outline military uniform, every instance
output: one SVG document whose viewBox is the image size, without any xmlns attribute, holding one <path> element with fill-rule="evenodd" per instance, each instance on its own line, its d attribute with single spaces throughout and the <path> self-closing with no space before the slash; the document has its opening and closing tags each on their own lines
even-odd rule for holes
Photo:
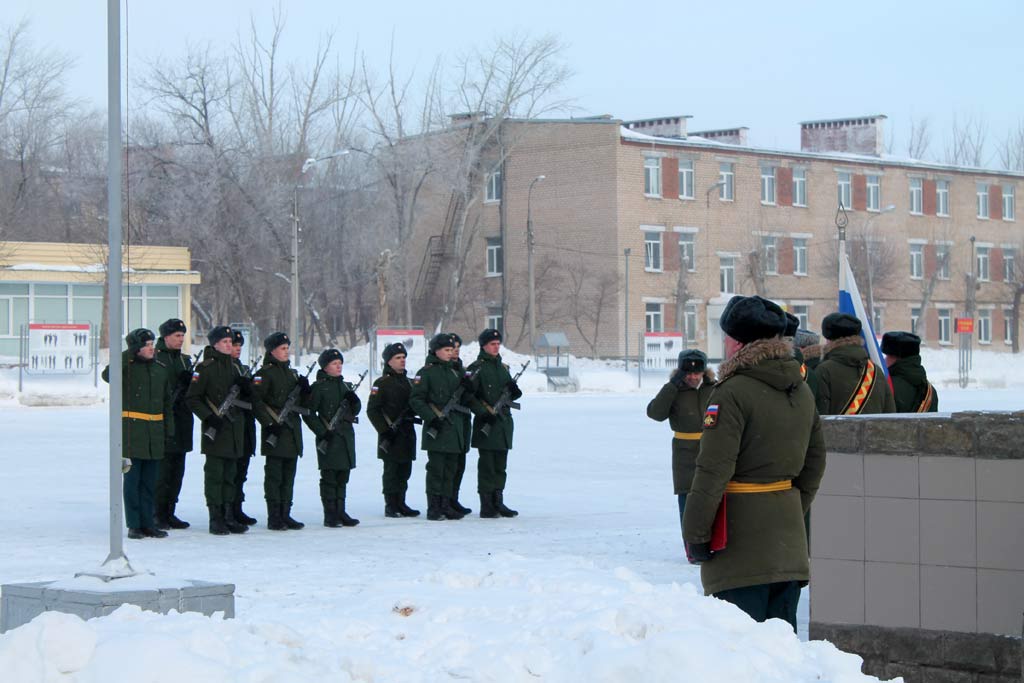
<svg viewBox="0 0 1024 683">
<path fill-rule="evenodd" d="M 893 390 L 896 411 L 902 413 L 938 412 L 938 396 L 934 386 L 929 383 L 920 356 L 920 337 L 909 332 L 888 332 L 883 336 L 881 350 L 885 354 Z"/>
<path fill-rule="evenodd" d="M 385 514 L 390 517 L 409 516 L 418 516 L 420 512 L 409 507 L 404 503 L 412 470 L 412 464 L 416 457 L 416 434 L 413 421 L 407 417 L 410 410 L 409 400 L 412 385 L 406 372 L 397 372 L 389 365 L 385 364 L 382 376 L 375 380 L 371 388 L 366 413 L 378 435 L 377 455 L 383 462 L 382 489 L 385 500 Z M 401 419 L 397 429 L 392 427 Z M 386 453 L 381 447 L 387 444 Z"/>
<path fill-rule="evenodd" d="M 805 380 L 812 392 L 817 398 L 819 382 L 817 369 L 821 362 L 822 358 L 822 344 L 813 344 L 800 349 L 803 365 L 805 369 Z"/>
<path fill-rule="evenodd" d="M 861 322 L 854 316 L 844 313 L 831 313 L 822 320 L 822 336 L 829 340 L 823 348 L 823 359 L 816 369 L 817 381 L 816 403 L 820 415 L 895 413 L 895 404 L 883 369 L 870 360 L 864 345 Z"/>
<path fill-rule="evenodd" d="M 237 463 L 235 482 L 234 515 L 236 520 L 247 525 L 256 524 L 257 520 L 244 512 L 242 507 L 245 499 L 244 488 L 250 464 L 256 452 L 257 442 L 254 411 L 250 409 L 240 408 L 241 419 L 244 427 L 244 434 L 242 456 Z M 239 396 L 244 400 L 251 403 L 253 396 L 252 392 L 251 375 L 248 368 L 237 358 L 233 358 L 233 365 L 243 385 L 243 390 Z M 239 332 L 234 338 L 235 345 L 239 345 L 242 336 Z"/>
<path fill-rule="evenodd" d="M 462 483 L 467 465 L 469 451 L 471 447 L 472 435 L 472 416 L 464 413 L 457 413 L 452 417 L 461 424 L 464 433 L 465 451 L 458 457 L 456 466 L 454 488 L 454 496 L 451 502 L 453 508 L 465 515 L 473 511 L 460 503 L 459 498 Z M 457 357 L 452 360 L 453 366 L 460 375 L 464 376 L 467 370 L 461 358 Z M 461 347 L 461 342 L 457 335 L 453 335 Z"/>
<path fill-rule="evenodd" d="M 183 481 L 187 453 L 193 449 L 193 437 L 194 419 L 186 401 L 186 393 L 189 387 L 193 370 L 191 357 L 179 349 L 169 349 L 163 335 L 156 343 L 156 360 L 163 365 L 168 375 L 168 382 L 172 388 L 174 420 L 175 430 L 167 435 L 164 457 L 160 465 L 160 472 L 155 494 L 156 523 L 161 528 L 187 528 L 189 524 L 177 518 L 175 512 Z"/>
</svg>

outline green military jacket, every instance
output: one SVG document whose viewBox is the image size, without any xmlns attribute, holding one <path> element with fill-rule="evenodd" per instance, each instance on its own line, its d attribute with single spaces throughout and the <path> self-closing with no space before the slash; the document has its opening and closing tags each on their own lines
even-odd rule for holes
<svg viewBox="0 0 1024 683">
<path fill-rule="evenodd" d="M 155 460 L 164 458 L 166 434 L 173 433 L 175 428 L 171 389 L 166 370 L 157 360 L 146 361 L 125 350 L 122 354 L 122 454 L 124 458 Z M 109 383 L 109 366 L 102 371 L 102 378 Z"/>
<path fill-rule="evenodd" d="M 286 417 L 284 427 L 279 434 L 275 447 L 271 448 L 267 441 L 270 434 L 269 428 L 277 423 L 276 417 L 287 401 L 289 396 L 298 383 L 299 373 L 290 367 L 290 361 L 281 362 L 274 359 L 269 352 L 264 357 L 262 366 L 253 378 L 253 387 L 256 400 L 254 407 L 255 416 L 262 426 L 261 454 L 265 456 L 288 458 L 301 457 L 303 448 L 302 443 L 301 426 L 302 422 L 298 413 L 293 411 Z M 303 396 L 300 391 L 295 406 L 308 408 L 310 396 Z"/>
<path fill-rule="evenodd" d="M 466 370 L 475 374 L 473 382 L 475 388 L 473 409 L 474 415 L 471 447 L 487 450 L 508 450 L 512 448 L 514 424 L 511 408 L 507 407 L 498 414 L 493 413 L 492 408 L 500 398 L 512 378 L 508 366 L 502 363 L 500 355 L 492 356 L 481 350 L 477 358 Z M 481 430 L 489 416 L 494 416 L 489 435 L 485 435 Z M 510 395 L 511 400 L 515 401 L 523 395 L 517 387 Z"/>
<path fill-rule="evenodd" d="M 806 370 L 805 379 L 815 396 L 817 397 L 819 383 L 817 369 L 821 362 L 822 350 L 822 345 L 818 344 L 804 347 L 800 350 L 803 357 L 803 363 Z"/>
<path fill-rule="evenodd" d="M 404 419 L 394 436 L 388 434 L 391 425 L 402 416 L 411 412 L 409 401 L 412 385 L 406 372 L 398 373 L 386 364 L 382 376 L 375 380 L 371 388 L 367 406 L 366 414 L 378 434 L 378 443 L 377 456 L 381 459 L 402 462 L 415 461 L 416 447 L 416 436 L 414 424 L 410 419 Z M 390 442 L 387 454 L 383 453 L 379 447 L 386 434 Z"/>
<path fill-rule="evenodd" d="M 660 422 L 667 420 L 674 433 L 672 443 L 672 462 L 673 488 L 676 495 L 688 493 L 693 479 L 697 455 L 699 451 L 703 416 L 713 391 L 715 380 L 714 372 L 709 369 L 704 372 L 704 381 L 698 389 L 693 389 L 687 386 L 682 389 L 677 388 L 671 381 L 667 382 L 647 406 L 647 417 Z M 672 376 L 679 371 L 675 369 Z"/>
<path fill-rule="evenodd" d="M 831 341 L 824 346 L 823 360 L 816 369 L 818 385 L 817 398 L 817 408 L 821 415 L 839 415 L 858 389 L 865 366 L 869 359 L 860 336 L 852 336 Z M 861 410 L 857 414 L 875 414 L 896 412 L 892 394 L 882 368 L 876 366 L 874 382 Z"/>
<path fill-rule="evenodd" d="M 162 337 L 156 341 L 156 358 L 164 367 L 168 376 L 167 381 L 171 388 L 173 400 L 174 430 L 167 433 L 166 451 L 172 453 L 187 453 L 193 449 L 193 415 L 186 402 L 186 394 L 191 382 L 192 370 L 191 357 L 178 350 L 168 349 Z"/>
<path fill-rule="evenodd" d="M 938 412 L 938 397 L 937 392 L 929 382 L 919 354 L 898 360 L 889 367 L 889 372 L 892 382 L 896 412 L 903 413 L 930 412 Z M 928 399 L 928 405 L 922 410 L 922 403 Z"/>
<path fill-rule="evenodd" d="M 256 451 L 257 445 L 255 421 L 254 413 L 252 409 L 240 409 L 241 414 L 244 427 L 243 454 L 244 457 L 253 457 Z M 238 359 L 233 359 L 233 365 L 239 377 L 247 375 L 248 368 Z M 240 396 L 244 401 L 251 402 L 253 398 L 251 392 L 247 395 Z"/>
<path fill-rule="evenodd" d="M 441 361 L 435 354 L 427 354 L 426 365 L 418 371 L 414 378 L 409 402 L 414 412 L 422 418 L 424 423 L 421 446 L 423 450 L 456 453 L 466 453 L 469 447 L 466 441 L 465 424 L 462 417 L 452 410 L 449 420 L 444 420 L 435 438 L 428 434 L 429 423 L 436 418 L 459 386 L 462 376 L 450 361 Z M 468 407 L 472 400 L 465 392 L 460 403 Z"/>
<path fill-rule="evenodd" d="M 194 370 L 191 383 L 186 394 L 186 402 L 191 411 L 202 421 L 201 430 L 205 432 L 208 425 L 204 422 L 219 409 L 235 384 L 239 375 L 231 356 L 217 351 L 211 346 L 206 346 L 203 359 Z M 244 417 L 241 408 L 235 406 L 228 409 L 228 414 L 223 415 L 224 423 L 217 431 L 213 440 L 201 435 L 201 453 L 208 455 L 225 458 L 240 458 L 244 455 L 245 437 Z"/>
<path fill-rule="evenodd" d="M 356 468 L 355 436 L 352 423 L 341 419 L 333 432 L 328 430 L 328 425 L 344 401 L 349 404 L 349 417 L 356 417 L 361 409 L 361 401 L 353 390 L 353 385 L 341 377 L 337 378 L 332 377 L 322 370 L 318 370 L 309 403 L 310 413 L 302 418 L 316 437 L 318 467 L 322 470 L 348 470 Z M 320 452 L 321 445 L 326 441 L 326 452 Z"/>
<path fill-rule="evenodd" d="M 457 421 L 461 426 L 464 436 L 465 451 L 467 454 L 470 449 L 472 441 L 473 425 L 472 416 L 464 413 L 459 412 L 454 414 L 453 419 Z M 466 374 L 467 369 L 460 358 L 453 358 L 452 363 L 453 367 L 461 378 Z"/>
<path fill-rule="evenodd" d="M 719 367 L 720 377 L 705 413 L 695 474 L 685 507 L 683 537 L 690 544 L 710 541 L 712 526 L 728 482 L 768 483 L 792 481 L 792 488 L 771 492 L 727 494 L 727 547 L 701 566 L 702 583 L 706 594 L 742 587 L 789 581 L 807 582 L 809 576 L 808 553 L 804 517 L 816 493 L 825 469 L 825 444 L 813 395 L 804 382 L 789 344 L 777 338 L 750 343 Z"/>
</svg>

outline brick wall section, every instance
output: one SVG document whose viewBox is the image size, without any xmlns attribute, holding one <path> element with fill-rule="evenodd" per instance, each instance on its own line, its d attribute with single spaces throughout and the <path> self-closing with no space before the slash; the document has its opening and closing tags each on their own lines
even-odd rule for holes
<svg viewBox="0 0 1024 683">
<path fill-rule="evenodd" d="M 794 267 L 793 238 L 785 237 L 779 239 L 777 242 L 778 275 L 792 275 Z"/>
<path fill-rule="evenodd" d="M 923 214 L 927 216 L 936 216 L 936 181 L 931 179 L 925 179 L 923 182 L 923 203 L 922 201 Z"/>
<path fill-rule="evenodd" d="M 672 157 L 666 157 L 662 159 L 662 196 L 666 199 L 678 199 L 679 195 L 679 167 L 678 158 Z"/>
<path fill-rule="evenodd" d="M 867 203 L 867 195 L 866 176 L 861 174 L 855 174 L 852 179 L 852 195 L 853 207 L 855 211 L 865 211 Z"/>
<path fill-rule="evenodd" d="M 989 212 L 992 220 L 1002 220 L 1002 186 L 998 184 L 993 184 L 989 186 Z"/>
<path fill-rule="evenodd" d="M 786 167 L 779 167 L 776 169 L 777 201 L 777 205 L 781 207 L 787 207 L 792 205 L 793 201 L 793 172 L 792 168 Z"/>
<path fill-rule="evenodd" d="M 1004 270 L 1003 253 L 1002 249 L 998 247 L 990 248 L 990 277 L 993 282 L 1003 282 L 1004 278 Z"/>
</svg>

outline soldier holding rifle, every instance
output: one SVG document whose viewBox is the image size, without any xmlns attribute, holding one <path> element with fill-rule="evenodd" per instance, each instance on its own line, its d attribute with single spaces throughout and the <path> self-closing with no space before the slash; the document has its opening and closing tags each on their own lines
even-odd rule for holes
<svg viewBox="0 0 1024 683">
<path fill-rule="evenodd" d="M 185 529 L 191 525 L 175 515 L 176 506 L 181 491 L 187 453 L 193 449 L 193 416 L 185 400 L 185 395 L 190 385 L 194 363 L 199 357 L 191 358 L 182 352 L 187 327 L 182 320 L 173 317 L 159 326 L 160 339 L 156 341 L 156 360 L 162 364 L 168 376 L 168 382 L 172 389 L 174 420 L 174 431 L 165 434 L 165 453 L 160 465 L 160 473 L 156 488 L 154 521 L 157 529 Z"/>
</svg>

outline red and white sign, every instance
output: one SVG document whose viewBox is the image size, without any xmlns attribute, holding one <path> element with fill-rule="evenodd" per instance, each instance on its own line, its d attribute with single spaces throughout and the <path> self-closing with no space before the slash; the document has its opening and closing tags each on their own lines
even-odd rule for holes
<svg viewBox="0 0 1024 683">
<path fill-rule="evenodd" d="M 376 352 L 372 362 L 375 369 L 375 374 L 380 374 L 383 368 L 383 361 L 380 355 L 386 346 L 393 343 L 402 343 L 407 350 L 406 370 L 411 378 L 425 364 L 426 352 L 426 341 L 423 329 L 419 328 L 386 328 L 376 330 Z"/>
<path fill-rule="evenodd" d="M 643 339 L 644 346 L 643 350 L 644 370 L 659 370 L 669 368 L 676 364 L 678 354 L 684 347 L 682 334 L 677 332 L 645 332 Z"/>
<path fill-rule="evenodd" d="M 29 323 L 27 371 L 36 374 L 72 374 L 88 372 L 91 368 L 91 329 L 89 324 L 67 324 Z"/>
<path fill-rule="evenodd" d="M 962 334 L 973 334 L 974 330 L 974 320 L 970 318 L 955 318 L 956 332 Z"/>
</svg>

